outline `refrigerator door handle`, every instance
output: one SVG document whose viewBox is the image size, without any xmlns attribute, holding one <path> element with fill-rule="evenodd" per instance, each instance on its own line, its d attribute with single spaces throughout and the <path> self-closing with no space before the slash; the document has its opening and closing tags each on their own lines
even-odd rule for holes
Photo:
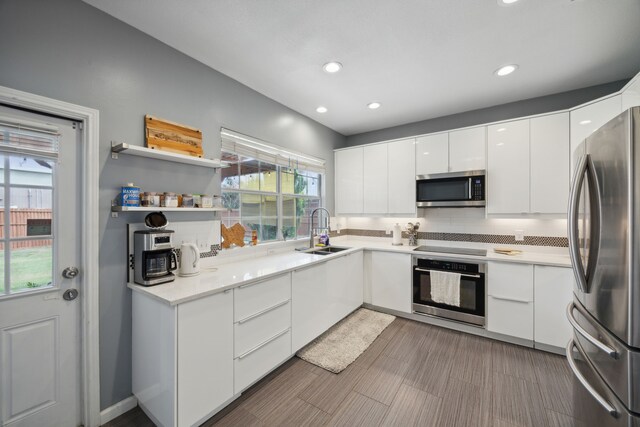
<svg viewBox="0 0 640 427">
<path fill-rule="evenodd" d="M 578 219 L 580 196 L 581 190 L 584 183 L 584 179 L 587 172 L 589 155 L 586 154 L 581 157 L 576 169 L 569 197 L 568 216 L 568 229 L 569 251 L 578 289 L 584 293 L 588 293 L 588 284 L 586 278 L 586 272 L 580 256 Z"/>
<path fill-rule="evenodd" d="M 619 414 L 616 408 L 598 393 L 588 382 L 578 369 L 573 358 L 572 354 L 574 346 L 585 360 L 586 358 L 581 349 L 575 343 L 572 338 L 569 342 L 566 348 L 566 356 L 570 367 L 576 377 L 583 386 L 600 405 L 614 418 L 618 418 Z"/>
<path fill-rule="evenodd" d="M 578 323 L 573 314 L 573 310 L 577 308 L 574 302 L 572 302 L 567 306 L 566 315 L 571 325 L 574 329 L 577 332 L 592 344 L 601 350 L 614 359 L 618 359 L 619 353 L 613 348 L 603 343 L 594 337 L 581 327 Z"/>
</svg>

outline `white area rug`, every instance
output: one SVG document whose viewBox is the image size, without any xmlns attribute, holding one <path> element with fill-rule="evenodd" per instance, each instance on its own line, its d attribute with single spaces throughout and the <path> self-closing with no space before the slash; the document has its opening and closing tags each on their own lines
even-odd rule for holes
<svg viewBox="0 0 640 427">
<path fill-rule="evenodd" d="M 385 328 L 394 320 L 395 316 L 361 308 L 356 311 L 335 325 L 322 335 L 302 349 L 296 355 L 302 359 L 334 373 L 339 373 L 359 357 Z"/>
</svg>

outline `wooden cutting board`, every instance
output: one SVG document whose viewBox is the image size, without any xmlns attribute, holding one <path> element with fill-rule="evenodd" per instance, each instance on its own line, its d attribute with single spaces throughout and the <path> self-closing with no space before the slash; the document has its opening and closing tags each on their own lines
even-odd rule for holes
<svg viewBox="0 0 640 427">
<path fill-rule="evenodd" d="M 202 132 L 198 129 L 190 127 L 148 115 L 145 115 L 145 131 L 146 145 L 149 148 L 197 157 L 203 157 L 202 140 Z"/>
<path fill-rule="evenodd" d="M 494 248 L 494 252 L 500 254 L 514 256 L 512 255 L 517 255 L 522 254 L 522 251 L 520 250 L 509 248 Z"/>
</svg>

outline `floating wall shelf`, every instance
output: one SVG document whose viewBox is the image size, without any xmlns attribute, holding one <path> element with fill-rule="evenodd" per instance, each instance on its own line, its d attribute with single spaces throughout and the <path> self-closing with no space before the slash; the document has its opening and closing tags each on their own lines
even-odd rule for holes
<svg viewBox="0 0 640 427">
<path fill-rule="evenodd" d="M 112 158 L 117 159 L 119 154 L 133 155 L 178 163 L 200 166 L 215 169 L 228 167 L 218 159 L 213 160 L 185 155 L 138 146 L 131 145 L 126 143 L 118 143 L 113 140 L 111 149 L 112 153 Z"/>
</svg>

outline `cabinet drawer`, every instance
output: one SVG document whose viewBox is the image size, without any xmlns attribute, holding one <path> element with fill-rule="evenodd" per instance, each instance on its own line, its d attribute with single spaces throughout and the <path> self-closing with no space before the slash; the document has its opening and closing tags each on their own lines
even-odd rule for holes
<svg viewBox="0 0 640 427">
<path fill-rule="evenodd" d="M 286 300 L 266 309 L 266 311 L 253 317 L 246 318 L 235 323 L 234 328 L 235 348 L 234 357 L 241 355 L 254 348 L 266 340 L 291 326 L 291 304 L 290 300 Z"/>
<path fill-rule="evenodd" d="M 497 297 L 529 302 L 533 302 L 533 265 L 490 263 L 487 276 L 488 286 L 488 295 Z"/>
<path fill-rule="evenodd" d="M 487 330 L 497 333 L 529 340 L 533 340 L 533 324 L 534 318 L 533 314 L 534 306 L 533 302 L 518 302 L 506 300 L 490 296 L 488 297 L 487 318 Z"/>
<path fill-rule="evenodd" d="M 236 322 L 260 312 L 281 302 L 291 298 L 291 289 L 290 274 L 288 273 L 264 281 L 241 285 L 234 290 L 234 321 Z"/>
<path fill-rule="evenodd" d="M 257 348 L 252 351 L 239 356 L 234 361 L 234 368 L 235 380 L 234 393 L 239 393 L 260 378 L 291 356 L 291 329 L 286 329 L 266 340 Z"/>
</svg>

